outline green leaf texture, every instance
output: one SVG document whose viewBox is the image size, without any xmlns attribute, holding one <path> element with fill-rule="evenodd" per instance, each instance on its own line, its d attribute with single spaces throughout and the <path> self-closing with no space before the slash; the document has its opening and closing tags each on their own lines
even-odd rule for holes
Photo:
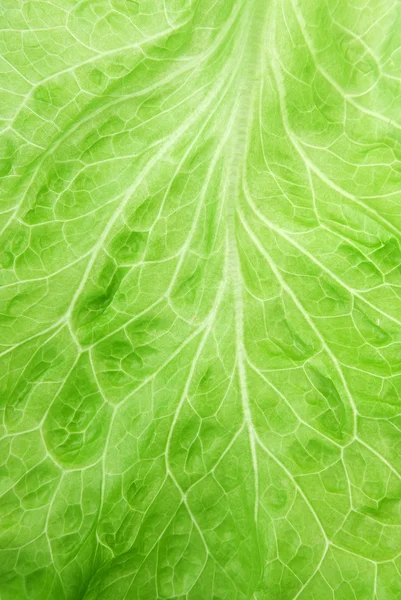
<svg viewBox="0 0 401 600">
<path fill-rule="evenodd" d="M 0 392 L 2 416 L 0 448 L 0 599 L 7 600 L 397 600 L 401 599 L 401 4 L 400 0 L 2 0 L 0 30 L 1 203 L 0 208 Z"/>
</svg>

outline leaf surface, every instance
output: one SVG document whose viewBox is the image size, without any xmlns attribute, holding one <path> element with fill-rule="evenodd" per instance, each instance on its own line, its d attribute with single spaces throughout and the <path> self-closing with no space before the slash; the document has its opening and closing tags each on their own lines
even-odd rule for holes
<svg viewBox="0 0 401 600">
<path fill-rule="evenodd" d="M 2 418 L 0 446 L 0 600 L 397 600 L 401 590 L 401 249 L 401 69 L 401 2 L 374 0 L 201 0 L 5 0 L 1 9 L 1 40 L 0 387 Z"/>
</svg>

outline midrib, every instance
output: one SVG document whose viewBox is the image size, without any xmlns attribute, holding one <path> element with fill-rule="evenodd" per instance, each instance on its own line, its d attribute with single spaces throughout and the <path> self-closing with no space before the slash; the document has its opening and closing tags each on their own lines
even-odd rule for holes
<svg viewBox="0 0 401 600">
<path fill-rule="evenodd" d="M 267 47 L 267 20 L 272 7 L 272 0 L 245 0 L 249 5 L 243 29 L 244 33 L 244 39 L 240 40 L 236 48 L 241 58 L 237 79 L 233 84 L 233 93 L 237 93 L 233 108 L 234 113 L 232 120 L 231 131 L 227 139 L 226 158 L 227 162 L 224 191 L 225 201 L 225 210 L 229 249 L 229 270 L 232 276 L 235 289 L 240 282 L 238 251 L 236 241 L 236 228 L 235 224 L 236 210 L 240 196 L 241 185 L 249 144 L 255 105 L 259 96 L 259 92 L 262 79 L 262 71 L 263 65 L 262 56 Z M 241 52 L 243 45 L 246 49 Z"/>
<path fill-rule="evenodd" d="M 240 197 L 241 184 L 249 143 L 255 104 L 259 95 L 259 90 L 262 78 L 262 54 L 266 46 L 265 33 L 267 29 L 267 20 L 271 5 L 271 0 L 246 0 L 250 5 L 244 38 L 245 50 L 242 54 L 241 65 L 238 76 L 238 95 L 235 102 L 235 113 L 231 133 L 227 142 L 227 167 L 225 193 L 225 211 L 227 222 L 228 267 L 234 303 L 235 317 L 235 335 L 236 359 L 244 422 L 248 433 L 251 457 L 254 476 L 254 489 L 255 493 L 254 512 L 255 524 L 258 519 L 258 483 L 257 444 L 248 394 L 248 389 L 245 363 L 244 332 L 243 284 L 241 275 L 239 254 L 236 239 L 236 210 Z M 257 536 L 257 527 L 255 531 Z"/>
</svg>

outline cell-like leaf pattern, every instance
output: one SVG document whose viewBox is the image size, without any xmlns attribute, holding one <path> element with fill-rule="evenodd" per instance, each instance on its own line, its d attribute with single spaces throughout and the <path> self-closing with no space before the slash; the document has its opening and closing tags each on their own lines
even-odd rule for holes
<svg viewBox="0 0 401 600">
<path fill-rule="evenodd" d="M 0 448 L 0 598 L 8 600 L 398 600 L 401 595 L 401 10 L 397 0 L 6 0 L 1 3 L 0 80 L 1 157 L 0 256 L 0 392 L 2 417 Z"/>
</svg>

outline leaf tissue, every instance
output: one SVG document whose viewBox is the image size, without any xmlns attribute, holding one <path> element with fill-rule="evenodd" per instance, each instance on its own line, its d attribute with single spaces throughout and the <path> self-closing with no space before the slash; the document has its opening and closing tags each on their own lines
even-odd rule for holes
<svg viewBox="0 0 401 600">
<path fill-rule="evenodd" d="M 2 0 L 0 11 L 0 408 L 0 599 L 8 600 L 401 600 L 401 1 L 393 0 Z"/>
</svg>

